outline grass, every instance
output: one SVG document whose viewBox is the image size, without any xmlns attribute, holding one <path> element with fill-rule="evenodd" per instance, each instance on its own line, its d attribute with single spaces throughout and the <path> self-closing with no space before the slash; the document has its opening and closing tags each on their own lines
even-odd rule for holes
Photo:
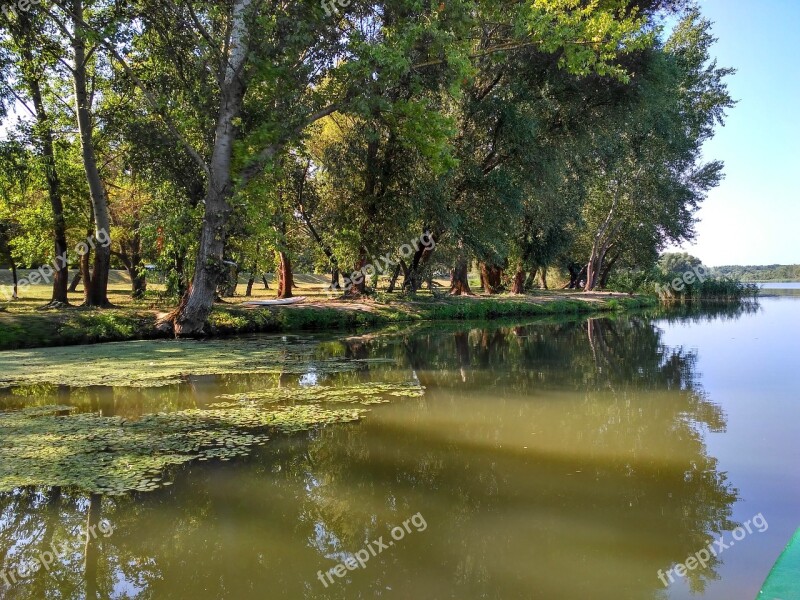
<svg viewBox="0 0 800 600">
<path fill-rule="evenodd" d="M 328 282 L 323 276 L 297 275 L 295 295 L 309 298 L 304 304 L 277 308 L 253 309 L 240 306 L 243 296 L 227 299 L 225 304 L 217 305 L 209 319 L 206 332 L 212 336 L 220 336 L 261 332 L 352 330 L 403 323 L 430 321 L 487 320 L 506 318 L 586 314 L 594 312 L 633 309 L 654 304 L 653 298 L 608 293 L 586 294 L 575 292 L 538 292 L 523 296 L 436 297 L 427 290 L 412 298 L 401 295 L 379 294 L 375 298 L 354 301 L 330 300 L 321 290 Z M 5 311 L 0 313 L 0 350 L 36 347 L 57 346 L 167 337 L 155 327 L 158 317 L 174 307 L 174 299 L 166 298 L 159 284 L 150 284 L 147 296 L 140 300 L 132 300 L 126 275 L 114 271 L 110 280 L 109 298 L 116 308 L 101 310 L 80 308 L 82 292 L 69 295 L 74 308 L 59 310 L 39 311 L 49 299 L 50 287 L 42 285 L 28 287 L 24 298 L 4 305 Z M 253 299 L 275 298 L 274 288 L 265 291 L 260 283 L 254 288 Z M 8 272 L 0 271 L 0 286 L 11 282 Z"/>
</svg>

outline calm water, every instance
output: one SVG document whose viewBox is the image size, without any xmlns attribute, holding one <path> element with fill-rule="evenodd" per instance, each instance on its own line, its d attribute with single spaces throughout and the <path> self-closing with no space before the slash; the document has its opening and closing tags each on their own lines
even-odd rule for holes
<svg viewBox="0 0 800 600">
<path fill-rule="evenodd" d="M 310 338 L 318 352 L 358 362 L 358 368 L 342 373 L 319 373 L 190 377 L 184 384 L 155 389 L 105 388 L 51 390 L 44 386 L 0 394 L 0 408 L 59 402 L 109 414 L 137 415 L 149 411 L 210 404 L 216 395 L 264 388 L 382 382 L 420 382 L 426 395 L 372 407 L 364 421 L 274 439 L 249 457 L 232 463 L 200 463 L 174 471 L 174 486 L 147 494 L 102 499 L 91 508 L 114 529 L 83 546 L 78 544 L 51 568 L 6 589 L 0 579 L 0 597 L 11 599 L 99 597 L 104 598 L 209 599 L 395 598 L 402 599 L 753 599 L 782 548 L 800 524 L 800 384 L 800 299 L 768 298 L 756 309 L 650 318 L 635 316 L 513 326 L 476 326 L 346 338 Z M 86 521 L 91 504 L 86 496 L 52 489 L 0 494 L 0 566 L 11 569 L 55 540 L 71 540 Z M 730 548 L 666 589 L 658 577 L 721 536 Z M 317 576 L 360 552 L 364 564 L 325 583 Z M 758 515 L 749 535 L 731 545 L 733 529 Z M 297 339 L 285 338 L 289 354 Z M 249 341 L 231 340 L 241 350 Z"/>
</svg>

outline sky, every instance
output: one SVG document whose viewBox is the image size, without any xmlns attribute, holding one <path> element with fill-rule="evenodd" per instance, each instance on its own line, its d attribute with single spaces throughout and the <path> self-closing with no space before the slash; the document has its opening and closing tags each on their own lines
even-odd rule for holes
<svg viewBox="0 0 800 600">
<path fill-rule="evenodd" d="M 698 214 L 697 239 L 681 248 L 699 258 L 708 266 L 732 265 L 800 264 L 800 98 L 800 53 L 797 46 L 800 29 L 800 0 L 701 0 L 701 7 L 705 16 L 715 23 L 713 30 L 719 40 L 713 51 L 721 66 L 736 68 L 738 72 L 728 79 L 729 88 L 738 105 L 730 111 L 726 124 L 704 148 L 705 160 L 718 159 L 724 161 L 726 180 L 710 193 Z"/>
</svg>

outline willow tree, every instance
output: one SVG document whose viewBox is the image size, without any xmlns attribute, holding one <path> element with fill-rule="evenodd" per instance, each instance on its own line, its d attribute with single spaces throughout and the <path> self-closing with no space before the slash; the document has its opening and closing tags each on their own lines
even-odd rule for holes
<svg viewBox="0 0 800 600">
<path fill-rule="evenodd" d="M 552 75 L 564 72 L 578 81 L 598 78 L 626 82 L 630 79 L 623 58 L 652 45 L 652 3 L 612 2 L 575 9 L 574 3 L 560 1 L 520 3 L 476 3 L 475 30 L 470 54 L 471 74 L 464 81 L 452 111 L 459 130 L 453 142 L 458 167 L 431 183 L 431 203 L 424 210 L 438 241 L 446 239 L 457 249 L 451 294 L 469 293 L 466 264 L 473 256 L 481 261 L 484 285 L 492 291 L 499 291 L 503 270 L 506 266 L 526 199 L 533 197 L 546 169 L 545 163 L 556 149 L 558 130 L 563 130 L 563 116 L 546 120 L 547 105 L 554 103 L 551 94 Z"/>
<path fill-rule="evenodd" d="M 711 24 L 694 9 L 686 13 L 667 42 L 650 53 L 638 85 L 639 101 L 631 110 L 615 115 L 606 129 L 603 149 L 597 154 L 595 171 L 583 216 L 588 226 L 588 258 L 584 290 L 592 290 L 608 275 L 607 258 L 610 252 L 650 253 L 648 266 L 654 263 L 660 251 L 670 243 L 680 243 L 694 236 L 694 215 L 708 191 L 720 183 L 723 165 L 719 161 L 703 162 L 702 145 L 713 135 L 715 127 L 724 122 L 725 110 L 734 105 L 724 80 L 733 70 L 719 67 L 710 57 L 710 49 L 715 41 L 710 32 Z"/>
</svg>

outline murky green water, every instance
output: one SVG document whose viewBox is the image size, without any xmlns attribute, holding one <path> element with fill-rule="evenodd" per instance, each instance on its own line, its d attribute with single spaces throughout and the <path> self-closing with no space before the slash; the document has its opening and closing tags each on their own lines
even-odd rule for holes
<svg viewBox="0 0 800 600">
<path fill-rule="evenodd" d="M 197 462 L 169 469 L 164 479 L 173 485 L 149 493 L 101 498 L 62 488 L 21 489 L 0 496 L 0 598 L 78 598 L 229 599 L 378 598 L 421 599 L 628 599 L 663 598 L 753 599 L 778 554 L 800 523 L 800 415 L 798 377 L 800 362 L 800 299 L 768 298 L 757 311 L 724 311 L 667 318 L 624 317 L 514 326 L 463 326 L 346 338 L 308 336 L 216 342 L 209 346 L 185 346 L 177 372 L 195 367 L 206 375 L 188 376 L 181 384 L 149 364 L 174 353 L 174 343 L 132 344 L 135 366 L 117 348 L 61 349 L 69 369 L 47 375 L 56 386 L 29 374 L 54 355 L 36 352 L 0 355 L 0 378 L 27 372 L 26 386 L 0 391 L 0 410 L 53 403 L 133 419 L 150 412 L 208 408 L 219 396 L 285 388 L 359 387 L 390 383 L 425 387 L 421 397 L 392 397 L 389 404 L 370 405 L 362 422 L 328 426 L 289 436 L 279 434 L 234 462 Z M 673 569 L 721 536 L 728 549 L 680 578 Z M 133 388 L 117 385 L 131 371 L 164 378 L 162 387 Z M 47 551 L 55 555 L 52 566 L 22 578 L 19 568 Z M 247 363 L 251 348 L 280 358 L 281 370 Z M 112 378 L 117 387 L 72 387 L 90 373 Z M 747 522 L 750 532 L 732 544 L 735 527 Z M 671 569 L 674 582 L 667 590 L 658 577 Z M 89 524 L 96 527 L 87 544 L 82 534 Z"/>
</svg>

